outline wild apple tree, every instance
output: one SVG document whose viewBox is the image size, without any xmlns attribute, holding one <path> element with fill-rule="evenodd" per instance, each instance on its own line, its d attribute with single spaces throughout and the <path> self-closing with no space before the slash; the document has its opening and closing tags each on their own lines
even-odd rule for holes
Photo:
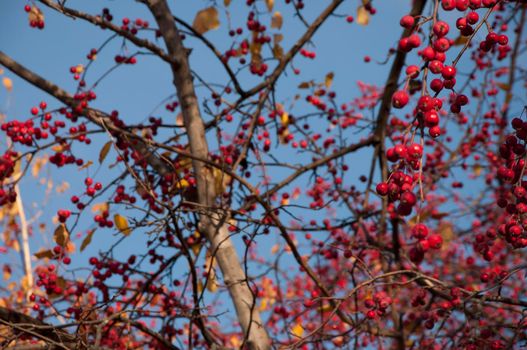
<svg viewBox="0 0 527 350">
<path fill-rule="evenodd" d="M 45 76 L 9 52 L 0 51 L 5 99 L 24 81 L 50 97 L 45 100 L 17 99 L 28 114 L 15 116 L 5 107 L 1 120 L 0 199 L 3 232 L 1 248 L 4 284 L 0 294 L 0 345 L 8 349 L 298 349 L 362 348 L 397 349 L 514 349 L 527 345 L 526 249 L 527 245 L 526 108 L 527 69 L 526 0 L 399 0 L 407 15 L 389 16 L 391 24 L 374 21 L 384 5 L 374 0 L 246 0 L 202 1 L 191 17 L 180 16 L 177 7 L 196 6 L 182 1 L 136 0 L 145 15 L 135 18 L 111 10 L 113 3 L 93 14 L 80 1 L 34 0 L 20 5 L 35 32 L 46 31 L 57 16 L 65 16 L 69 27 L 91 25 L 102 32 L 106 40 L 77 54 L 85 59 L 60 68 L 76 88 L 60 87 L 55 76 Z M 363 64 L 387 72 L 382 84 L 352 80 L 359 67 L 349 66 L 349 90 L 335 91 L 333 67 L 317 65 L 317 34 L 323 26 L 340 20 L 350 32 L 334 34 L 330 54 L 336 56 L 360 26 L 390 25 L 400 28 L 400 39 L 392 43 L 380 37 L 367 39 L 385 52 L 385 57 L 363 57 Z M 155 90 L 161 104 L 148 115 L 124 115 L 117 107 L 124 103 L 107 91 L 99 94 L 99 85 L 117 78 L 114 72 L 146 70 L 156 60 L 173 83 L 168 91 Z M 35 176 L 68 181 L 68 187 L 32 198 Z M 195 68 L 193 63 L 204 49 L 224 80 L 219 81 Z M 51 67 L 58 52 L 47 52 L 40 57 Z M 38 197 L 43 208 L 38 216 L 28 206 Z M 53 200 L 61 205 L 54 213 L 44 207 Z M 304 75 L 307 68 L 316 67 L 316 75 Z"/>
</svg>

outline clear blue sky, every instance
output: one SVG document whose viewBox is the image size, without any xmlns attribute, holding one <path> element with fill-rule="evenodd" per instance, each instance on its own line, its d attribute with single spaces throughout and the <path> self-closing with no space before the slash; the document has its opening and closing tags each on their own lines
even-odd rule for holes
<svg viewBox="0 0 527 350">
<path fill-rule="evenodd" d="M 355 82 L 360 81 L 380 85 L 384 82 L 389 65 L 365 64 L 362 59 L 366 54 L 379 61 L 384 60 L 388 48 L 394 45 L 401 31 L 397 21 L 410 7 L 410 1 L 399 0 L 379 3 L 378 14 L 372 17 L 368 26 L 347 23 L 344 17 L 329 19 L 314 37 L 313 44 L 306 47 L 317 52 L 317 60 L 311 61 L 298 55 L 294 65 L 302 70 L 301 76 L 294 76 L 289 68 L 287 77 L 280 79 L 277 92 L 284 92 L 284 99 L 291 99 L 291 93 L 300 82 L 312 80 L 322 81 L 328 72 L 335 72 L 334 89 L 338 94 L 338 103 L 348 102 L 359 94 Z M 85 57 L 91 48 L 98 47 L 111 35 L 108 31 L 103 31 L 86 22 L 69 18 L 43 7 L 46 25 L 43 31 L 30 28 L 23 8 L 25 3 L 17 1 L 4 1 L 0 7 L 0 32 L 4 33 L 0 41 L 1 50 L 24 65 L 71 92 L 76 88 L 68 67 L 87 63 Z M 127 122 L 144 121 L 160 102 L 174 92 L 168 67 L 164 62 L 152 56 L 139 56 L 137 66 L 122 66 L 100 83 L 96 90 L 98 97 L 93 106 L 106 111 L 117 109 Z M 37 222 L 44 222 L 48 226 L 43 235 L 36 233 L 31 248 L 36 249 L 44 244 L 51 244 L 52 227 L 51 218 L 59 207 L 68 206 L 70 196 L 83 190 L 82 178 L 89 175 L 98 180 L 105 179 L 106 170 L 95 165 L 86 170 L 79 171 L 74 167 L 58 170 L 53 166 L 47 166 L 39 177 L 50 175 L 56 186 L 64 179 L 71 185 L 69 190 L 44 201 L 46 207 L 38 207 L 43 203 L 45 188 L 30 177 L 22 182 L 22 194 L 29 217 L 39 215 Z M 30 108 L 44 99 L 52 109 L 59 106 L 55 101 L 9 72 L 4 73 L 13 80 L 13 92 L 8 94 L 4 89 L 0 90 L 0 106 L 7 119 L 24 119 L 28 117 Z M 104 7 L 108 7 L 118 24 L 123 17 L 148 19 L 150 23 L 154 22 L 142 4 L 131 1 L 68 0 L 67 6 L 97 15 Z M 226 77 L 219 63 L 200 43 L 193 41 L 186 44 L 193 49 L 190 59 L 191 67 L 209 82 L 224 82 Z M 275 9 L 281 11 L 284 17 L 284 38 L 283 45 L 286 50 L 304 32 L 304 27 L 297 18 L 292 17 L 292 8 L 283 6 L 282 1 L 277 1 Z M 209 1 L 171 1 L 173 12 L 191 24 L 197 11 L 210 5 Z M 100 54 L 91 69 L 91 80 L 100 75 L 113 64 L 113 56 L 119 49 L 120 41 L 113 40 L 113 47 Z M 220 51 L 226 50 L 230 44 L 225 13 L 220 10 L 220 29 L 206 33 L 206 37 L 216 44 Z M 240 1 L 233 1 L 230 7 L 232 27 L 245 27 L 245 5 Z M 306 6 L 305 17 L 310 23 L 328 2 L 322 1 Z M 95 234 L 93 243 L 86 253 L 94 254 L 96 246 L 107 241 L 108 230 L 101 230 Z M 94 147 L 84 147 L 88 159 L 96 160 L 99 150 L 105 139 L 95 138 Z M 338 14 L 355 16 L 358 2 L 346 2 L 338 9 Z M 242 76 L 241 82 L 244 89 L 253 86 L 257 80 L 247 76 Z M 91 222 L 91 213 L 85 213 L 78 228 L 85 229 Z M 162 115 L 167 123 L 173 122 L 173 116 L 160 108 L 157 115 Z M 134 52 L 133 45 L 128 45 L 130 53 Z M 73 262 L 79 262 L 80 257 L 75 257 Z M 203 94 L 203 89 L 198 89 L 198 93 Z"/>
</svg>

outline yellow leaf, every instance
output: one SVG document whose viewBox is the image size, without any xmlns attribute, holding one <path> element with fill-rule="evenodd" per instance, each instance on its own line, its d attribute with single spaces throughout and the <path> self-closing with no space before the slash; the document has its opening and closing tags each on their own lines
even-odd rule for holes
<svg viewBox="0 0 527 350">
<path fill-rule="evenodd" d="M 55 230 L 54 235 L 54 240 L 59 246 L 64 247 L 65 247 L 69 239 L 69 234 L 64 224 L 60 224 Z"/>
<path fill-rule="evenodd" d="M 369 21 L 369 13 L 364 6 L 359 6 L 357 10 L 356 22 L 361 25 L 365 26 L 368 25 Z"/>
<path fill-rule="evenodd" d="M 81 64 L 80 64 L 76 66 L 76 73 L 80 74 L 81 73 L 84 71 L 84 66 Z"/>
<path fill-rule="evenodd" d="M 280 12 L 278 11 L 276 11 L 273 15 L 271 19 L 271 28 L 274 28 L 279 29 L 282 27 L 283 23 L 283 18 Z"/>
<path fill-rule="evenodd" d="M 42 250 L 44 251 L 40 251 L 34 254 L 34 256 L 38 259 L 48 258 L 52 258 L 54 255 L 52 251 L 50 250 Z"/>
<path fill-rule="evenodd" d="M 274 6 L 274 0 L 266 0 L 265 3 L 266 1 L 266 5 L 268 9 L 268 11 L 272 11 L 272 10 Z"/>
<path fill-rule="evenodd" d="M 194 20 L 193 27 L 198 34 L 202 34 L 210 30 L 217 29 L 220 25 L 218 12 L 215 7 L 210 7 L 205 9 L 198 12 Z"/>
<path fill-rule="evenodd" d="M 101 202 L 103 203 L 98 203 L 93 205 L 91 209 L 92 212 L 94 213 L 98 211 L 101 213 L 109 210 L 109 206 L 107 202 Z"/>
<path fill-rule="evenodd" d="M 287 112 L 283 112 L 281 116 L 281 120 L 282 126 L 287 127 L 289 123 L 289 114 Z"/>
<path fill-rule="evenodd" d="M 299 323 L 298 323 L 291 329 L 291 333 L 295 336 L 299 338 L 301 338 L 303 334 L 304 330 L 301 324 Z"/>
<path fill-rule="evenodd" d="M 334 74 L 335 73 L 331 72 L 327 74 L 325 78 L 325 86 L 328 90 L 331 86 L 333 81 L 334 75 Z"/>
<path fill-rule="evenodd" d="M 125 235 L 126 236 L 130 234 L 131 232 L 128 222 L 126 218 L 118 214 L 115 214 L 114 217 L 114 222 L 119 231 Z"/>
<path fill-rule="evenodd" d="M 262 298 L 261 303 L 259 309 L 260 313 L 262 311 L 265 311 L 267 307 L 267 298 Z"/>
<path fill-rule="evenodd" d="M 81 244 L 80 249 L 81 252 L 91 243 L 93 235 L 95 231 L 96 230 L 90 230 L 88 234 L 84 239 Z"/>
<path fill-rule="evenodd" d="M 182 189 L 190 186 L 189 182 L 185 179 L 180 179 L 180 180 L 176 182 L 175 187 L 177 189 Z"/>
<path fill-rule="evenodd" d="M 102 164 L 108 154 L 110 150 L 112 145 L 112 141 L 108 141 L 102 148 L 100 151 L 99 158 L 99 163 Z"/>
<path fill-rule="evenodd" d="M 12 85 L 13 87 L 12 81 L 11 79 L 7 77 L 3 77 L 2 82 L 5 88 L 10 92 L 12 91 Z"/>
</svg>

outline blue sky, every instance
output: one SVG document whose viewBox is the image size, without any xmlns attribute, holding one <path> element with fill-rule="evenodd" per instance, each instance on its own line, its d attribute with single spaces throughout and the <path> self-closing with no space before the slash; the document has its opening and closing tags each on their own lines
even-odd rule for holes
<svg viewBox="0 0 527 350">
<path fill-rule="evenodd" d="M 301 82 L 313 80 L 322 81 L 328 72 L 336 73 L 333 84 L 338 103 L 347 102 L 357 95 L 356 81 L 382 85 L 390 65 L 366 64 L 362 60 L 366 54 L 379 61 L 384 60 L 387 49 L 395 43 L 401 31 L 397 20 L 410 8 L 410 1 L 400 0 L 380 3 L 378 14 L 372 17 L 369 26 L 346 23 L 345 16 L 355 14 L 358 1 L 345 2 L 338 10 L 339 17 L 330 18 L 316 34 L 307 49 L 316 51 L 317 59 L 312 61 L 298 55 L 293 63 L 303 72 L 297 77 L 288 68 L 286 77 L 280 79 L 277 89 L 278 93 L 283 92 L 286 99 L 291 99 L 291 94 Z M 0 12 L 0 31 L 5 34 L 0 41 L 1 50 L 24 65 L 70 92 L 77 86 L 69 72 L 69 67 L 87 63 L 85 57 L 91 48 L 98 47 L 111 35 L 108 31 L 103 31 L 86 22 L 69 18 L 43 7 L 46 25 L 43 31 L 30 28 L 21 1 L 5 1 Z M 167 97 L 174 93 L 168 66 L 156 57 L 139 55 L 137 65 L 120 67 L 100 83 L 96 90 L 98 97 L 93 106 L 105 111 L 117 109 L 127 122 L 145 121 L 152 111 Z M 80 172 L 75 166 L 60 170 L 48 165 L 40 176 L 50 175 L 57 186 L 63 179 L 71 185 L 70 190 L 44 201 L 44 189 L 32 176 L 22 182 L 22 194 L 29 217 L 40 215 L 37 221 L 46 223 L 48 228 L 43 235 L 37 234 L 32 239 L 32 249 L 51 244 L 50 237 L 53 227 L 51 220 L 57 209 L 69 205 L 69 197 L 82 191 L 84 176 L 93 176 L 95 180 L 105 179 L 106 168 L 95 165 Z M 0 106 L 7 119 L 24 119 L 28 117 L 30 108 L 44 99 L 52 109 L 59 106 L 53 99 L 10 73 L 6 73 L 13 81 L 13 92 L 0 91 Z M 69 0 L 67 6 L 97 15 L 105 7 L 110 9 L 117 24 L 125 17 L 132 19 L 139 18 L 154 22 L 142 4 L 131 1 L 91 1 Z M 202 44 L 195 41 L 187 41 L 187 45 L 193 49 L 190 59 L 191 68 L 210 82 L 224 82 L 226 77 L 219 63 Z M 292 17 L 292 8 L 277 2 L 275 9 L 283 13 L 284 20 L 284 38 L 283 45 L 286 50 L 304 32 L 304 26 L 298 19 Z M 120 40 L 113 40 L 109 48 L 99 55 L 90 69 L 88 84 L 113 65 L 113 55 L 119 52 Z M 197 11 L 211 5 L 206 1 L 171 1 L 173 12 L 191 24 Z M 225 11 L 220 10 L 220 29 L 205 34 L 222 52 L 230 47 Z M 245 27 L 245 6 L 234 0 L 229 8 L 232 27 Z M 95 137 L 92 146 L 82 148 L 88 159 L 96 159 L 105 137 Z M 304 15 L 308 22 L 312 21 L 326 3 L 319 2 L 315 6 L 307 5 Z M 105 241 L 110 232 L 96 232 L 92 246 L 85 251 L 92 255 L 99 244 Z M 247 90 L 259 80 L 242 74 L 241 83 Z M 83 229 L 91 224 L 91 213 L 82 216 L 79 228 Z M 168 123 L 173 122 L 173 116 L 161 108 L 156 111 Z M 208 93 L 198 88 L 199 97 L 208 98 Z M 135 52 L 132 44 L 128 46 L 128 53 Z"/>
</svg>

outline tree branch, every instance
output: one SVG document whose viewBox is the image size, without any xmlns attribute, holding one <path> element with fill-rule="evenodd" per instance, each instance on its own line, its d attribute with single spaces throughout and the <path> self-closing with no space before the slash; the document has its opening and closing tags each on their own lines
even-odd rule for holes
<svg viewBox="0 0 527 350">
<path fill-rule="evenodd" d="M 259 312 L 253 308 L 255 299 L 231 238 L 226 224 L 227 216 L 221 211 L 214 208 L 216 198 L 214 177 L 204 162 L 193 159 L 192 164 L 197 184 L 198 200 L 200 205 L 206 208 L 204 213 L 200 215 L 199 229 L 205 236 L 211 244 L 211 250 L 216 252 L 216 259 L 224 277 L 228 289 L 236 310 L 239 322 L 242 328 L 250 348 L 256 350 L 265 350 L 270 349 L 271 343 L 268 335 L 263 325 Z M 191 153 L 202 159 L 208 159 L 208 148 L 203 121 L 199 109 L 198 102 L 193 83 L 187 55 L 187 49 L 183 46 L 181 37 L 167 3 L 163 0 L 150 0 L 146 2 L 156 20 L 173 63 L 172 68 L 173 80 L 180 103 L 185 127 L 187 131 Z"/>
</svg>

